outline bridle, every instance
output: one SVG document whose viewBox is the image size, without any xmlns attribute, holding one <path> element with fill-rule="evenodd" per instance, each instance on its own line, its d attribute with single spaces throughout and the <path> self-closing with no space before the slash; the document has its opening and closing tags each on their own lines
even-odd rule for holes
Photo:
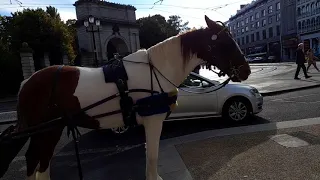
<svg viewBox="0 0 320 180">
<path fill-rule="evenodd" d="M 239 77 L 240 71 L 239 69 L 244 66 L 240 64 L 239 68 L 235 68 L 230 60 L 229 61 L 230 66 L 231 68 L 230 73 L 230 77 L 228 78 L 217 86 L 218 87 L 209 91 L 204 92 L 200 92 L 188 91 L 184 89 L 178 88 L 180 87 L 174 84 L 174 83 L 161 73 L 161 71 L 154 66 L 150 57 L 148 53 L 148 62 L 139 62 L 131 61 L 123 59 L 122 60 L 126 62 L 137 63 L 148 64 L 150 68 L 151 84 L 151 89 L 153 92 L 153 81 L 152 74 L 154 74 L 157 81 L 159 87 L 162 92 L 164 92 L 162 87 L 157 76 L 155 72 L 155 70 L 167 81 L 172 85 L 180 90 L 190 93 L 197 94 L 204 94 L 213 92 L 218 90 L 225 86 L 225 85 L 229 83 L 230 80 L 234 77 L 240 78 Z M 229 36 L 231 36 L 231 34 L 226 26 L 220 21 L 216 21 L 219 22 L 225 27 L 217 33 L 212 36 L 213 39 L 211 40 L 216 40 L 221 33 L 224 32 L 228 33 Z M 219 71 L 221 72 L 217 72 L 213 70 L 212 69 L 210 64 L 209 69 L 210 70 L 215 73 L 218 74 L 219 77 L 224 76 L 227 74 L 221 70 Z M 215 48 L 215 44 L 213 45 L 208 45 L 208 49 L 206 50 L 210 51 Z M 215 59 L 216 59 L 214 55 L 212 58 Z M 205 63 L 206 66 L 208 66 L 208 63 Z"/>
<path fill-rule="evenodd" d="M 212 35 L 212 38 L 210 38 L 214 41 L 217 40 L 219 36 L 222 32 L 226 32 L 229 37 L 236 43 L 232 37 L 232 36 L 228 28 L 224 23 L 220 21 L 215 21 L 222 24 L 223 28 L 216 34 Z M 230 71 L 231 77 L 229 79 L 234 76 L 238 78 L 239 78 L 240 70 L 243 66 L 244 65 L 241 65 L 237 68 L 235 68 L 235 67 L 229 59 L 229 66 L 231 70 Z M 213 70 L 212 71 L 211 65 L 206 64 L 207 67 L 209 67 L 209 71 L 210 70 L 218 75 L 219 77 L 224 76 L 225 76 L 226 73 L 221 70 L 219 71 L 221 72 L 217 72 Z M 216 46 L 216 44 L 212 44 L 214 45 L 208 45 L 207 51 L 211 52 Z M 214 56 L 212 56 L 213 59 L 218 59 Z M 246 56 L 242 53 L 241 51 L 242 56 Z"/>
<path fill-rule="evenodd" d="M 239 69 L 244 65 L 240 65 L 239 68 L 235 68 L 230 60 L 229 61 L 230 66 L 231 68 L 230 73 L 230 77 L 218 85 L 217 88 L 213 89 L 209 91 L 203 92 L 199 92 L 189 91 L 179 88 L 180 87 L 176 85 L 164 75 L 163 75 L 159 69 L 154 66 L 150 57 L 148 53 L 148 62 L 139 62 L 122 59 L 122 60 L 126 62 L 137 63 L 148 64 L 150 68 L 151 84 L 151 89 L 153 92 L 153 74 L 152 76 L 153 73 L 157 81 L 159 87 L 162 92 L 164 92 L 162 87 L 160 83 L 156 73 L 155 74 L 155 70 L 167 81 L 172 85 L 180 90 L 190 93 L 197 94 L 204 94 L 213 92 L 218 90 L 225 86 L 225 85 L 229 83 L 229 82 L 233 77 L 237 77 L 239 78 L 240 71 Z M 217 33 L 212 36 L 212 40 L 216 40 L 221 33 L 224 32 L 228 33 L 229 36 L 231 36 L 231 34 L 226 26 L 220 21 L 216 21 L 219 22 L 225 27 Z M 209 66 L 209 70 L 210 70 L 215 73 L 218 74 L 219 77 L 224 76 L 225 76 L 226 73 L 221 70 L 219 71 L 221 72 L 216 72 L 212 70 L 211 65 Z M 207 50 L 210 51 L 215 48 L 215 44 L 211 46 L 209 44 Z M 214 55 L 212 59 L 216 59 Z M 207 66 L 208 64 L 209 63 L 204 64 Z M 232 38 L 231 39 L 234 41 Z"/>
</svg>

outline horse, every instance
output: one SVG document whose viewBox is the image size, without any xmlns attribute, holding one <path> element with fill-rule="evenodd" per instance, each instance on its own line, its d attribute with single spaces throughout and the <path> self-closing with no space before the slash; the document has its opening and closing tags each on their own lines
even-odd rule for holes
<svg viewBox="0 0 320 180">
<path fill-rule="evenodd" d="M 170 93 L 175 91 L 192 70 L 200 65 L 206 65 L 218 67 L 221 72 L 235 82 L 245 81 L 251 73 L 250 67 L 243 53 L 233 38 L 228 28 L 221 21 L 213 21 L 205 15 L 206 28 L 193 29 L 168 38 L 147 49 L 142 49 L 123 57 L 123 65 L 128 77 L 127 85 L 129 89 L 152 89 L 158 92 Z M 62 66 L 53 65 L 40 70 L 22 82 L 18 94 L 17 113 L 18 121 L 13 132 L 18 132 L 66 114 L 72 114 L 106 97 L 119 92 L 115 83 L 106 83 L 102 67 L 94 67 Z M 18 139 L 12 140 L 13 146 L 9 150 L 0 143 L 0 175 L 4 175 L 9 165 L 30 137 L 30 144 L 25 155 L 27 167 L 27 180 L 50 180 L 50 163 L 53 153 L 65 126 L 58 126 L 49 131 Z M 146 142 L 146 168 L 145 175 L 147 180 L 162 180 L 157 170 L 160 137 L 164 120 L 167 115 L 166 111 L 145 116 L 136 115 L 136 123 L 144 127 Z M 114 111 L 120 108 L 119 96 L 105 103 L 88 110 L 75 118 L 77 126 L 90 129 L 107 129 L 121 127 L 125 125 L 123 116 L 119 113 L 103 117 L 95 117 L 95 115 L 108 111 Z M 150 92 L 135 92 L 130 95 L 134 103 L 149 96 Z"/>
</svg>

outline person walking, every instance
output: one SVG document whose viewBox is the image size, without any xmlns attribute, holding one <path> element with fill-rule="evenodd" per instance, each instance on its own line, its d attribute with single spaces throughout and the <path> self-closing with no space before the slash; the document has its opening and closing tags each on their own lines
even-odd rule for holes
<svg viewBox="0 0 320 180">
<path fill-rule="evenodd" d="M 319 70 L 316 64 L 316 60 L 319 60 L 319 58 L 315 56 L 314 55 L 312 48 L 311 50 L 310 48 L 307 52 L 308 61 L 307 72 L 312 64 L 319 73 Z"/>
<path fill-rule="evenodd" d="M 301 67 L 303 71 L 306 79 L 311 77 L 313 76 L 309 76 L 306 71 L 306 68 L 304 64 L 306 60 L 305 59 L 304 49 L 304 45 L 303 43 L 299 43 L 298 46 L 297 50 L 297 54 L 296 61 L 297 67 L 294 79 L 299 80 L 300 78 L 298 77 Z"/>
</svg>

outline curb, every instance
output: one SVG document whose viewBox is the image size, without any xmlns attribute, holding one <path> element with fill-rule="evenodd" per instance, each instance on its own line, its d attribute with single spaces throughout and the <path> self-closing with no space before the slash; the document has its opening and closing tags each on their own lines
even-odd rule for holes
<svg viewBox="0 0 320 180">
<path fill-rule="evenodd" d="M 286 93 L 291 92 L 302 90 L 316 88 L 320 87 L 320 84 L 315 84 L 317 85 L 306 86 L 297 88 L 287 89 L 278 91 L 264 92 L 260 94 L 263 96 L 270 96 L 282 94 Z"/>
<path fill-rule="evenodd" d="M 13 124 L 17 122 L 17 120 L 15 119 L 12 119 L 8 120 L 0 121 L 0 126 L 9 124 Z"/>
</svg>

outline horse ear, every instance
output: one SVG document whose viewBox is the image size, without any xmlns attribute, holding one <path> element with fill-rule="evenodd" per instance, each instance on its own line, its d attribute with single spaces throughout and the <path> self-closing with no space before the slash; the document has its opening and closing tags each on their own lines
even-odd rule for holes
<svg viewBox="0 0 320 180">
<path fill-rule="evenodd" d="M 217 22 L 215 22 L 210 19 L 205 15 L 205 20 L 208 27 L 208 28 L 213 29 L 217 28 L 219 26 L 215 23 Z"/>
</svg>

